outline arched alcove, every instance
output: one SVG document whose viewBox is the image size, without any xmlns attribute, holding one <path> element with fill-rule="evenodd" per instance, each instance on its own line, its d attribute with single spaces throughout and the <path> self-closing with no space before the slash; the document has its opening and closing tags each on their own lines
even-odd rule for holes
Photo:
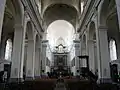
<svg viewBox="0 0 120 90">
<path fill-rule="evenodd" d="M 98 18 L 99 20 L 99 24 L 103 26 L 106 26 L 107 24 L 107 19 L 110 14 L 114 14 L 116 11 L 115 4 L 116 6 L 115 1 L 116 0 L 104 0 L 103 2 L 102 0 L 101 7 L 99 13 L 100 13 Z"/>
<path fill-rule="evenodd" d="M 103 0 L 102 6 L 100 12 L 100 18 L 99 16 L 100 21 L 100 25 L 106 26 L 108 28 L 107 32 L 107 36 L 109 40 L 108 39 L 109 45 L 109 51 L 111 60 L 116 59 L 118 59 L 116 57 L 120 58 L 120 45 L 119 47 L 120 43 L 119 45 L 120 41 L 120 38 L 119 40 L 120 34 L 119 29 L 118 25 L 119 26 L 118 22 L 117 9 L 115 8 L 116 6 L 116 4 L 114 0 L 105 0 L 104 2 Z M 112 56 L 111 53 L 113 54 L 113 51 L 115 56 Z"/>
<path fill-rule="evenodd" d="M 90 65 L 90 70 L 94 73 L 96 74 L 96 71 L 98 71 L 98 66 L 97 55 L 97 51 L 96 38 L 96 32 L 95 23 L 92 21 L 89 25 L 89 31 L 88 35 L 89 33 L 88 37 L 89 35 L 88 40 L 88 48 L 89 60 L 89 65 L 90 63 L 89 67 Z"/>
<path fill-rule="evenodd" d="M 28 40 L 33 40 L 33 26 L 32 22 L 28 21 L 27 24 L 26 32 L 26 36 Z"/>
<path fill-rule="evenodd" d="M 75 30 L 72 24 L 67 21 L 63 20 L 57 20 L 55 21 L 49 25 L 48 29 L 47 30 L 47 39 L 49 40 L 49 44 L 53 47 L 57 45 L 57 41 L 59 38 L 63 38 L 64 41 L 66 46 L 70 46 L 72 42 L 72 41 L 74 38 L 74 34 Z"/>
<path fill-rule="evenodd" d="M 106 38 L 107 36 L 108 42 L 105 44 L 108 44 L 107 47 L 109 50 L 105 53 L 108 53 L 107 59 L 108 58 L 106 65 L 106 67 L 108 62 L 108 69 L 109 67 L 109 62 L 111 65 L 116 64 L 119 66 L 120 64 L 119 65 L 120 51 L 120 38 L 119 40 L 120 34 L 119 29 L 118 25 L 119 27 L 118 21 L 117 10 L 115 0 L 103 0 L 101 4 L 100 14 L 98 18 L 99 19 L 98 23 L 100 23 L 97 25 L 105 27 L 107 31 Z M 111 66 L 110 68 L 111 74 L 112 77 L 113 72 L 111 72 L 115 70 L 115 69 L 114 70 Z M 115 71 L 114 76 L 116 72 L 117 74 L 120 70 L 119 71 L 118 69 L 120 68 L 116 68 L 116 70 L 118 70 L 118 72 Z"/>
<path fill-rule="evenodd" d="M 77 23 L 78 14 L 77 10 L 73 7 L 69 5 L 65 4 L 52 4 L 54 5 L 50 5 L 45 11 L 43 16 L 45 23 L 46 29 L 53 21 L 58 20 L 65 20 L 73 24 L 73 25 L 76 29 L 76 23 L 77 25 L 76 21 Z"/>
<path fill-rule="evenodd" d="M 34 69 L 33 66 L 34 63 L 32 62 L 34 62 L 33 59 L 34 48 L 34 44 L 33 31 L 33 25 L 31 21 L 28 21 L 26 24 L 26 29 L 25 40 L 25 44 L 24 48 L 25 46 L 24 51 L 24 60 L 23 67 L 24 65 L 23 70 L 23 75 L 24 79 L 28 77 L 29 77 L 29 75 L 33 74 L 33 72 L 30 67 L 32 67 L 32 69 Z"/>
</svg>

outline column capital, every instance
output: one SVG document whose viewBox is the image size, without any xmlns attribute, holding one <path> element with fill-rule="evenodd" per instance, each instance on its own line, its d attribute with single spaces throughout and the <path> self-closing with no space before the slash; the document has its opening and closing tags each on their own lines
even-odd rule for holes
<svg viewBox="0 0 120 90">
<path fill-rule="evenodd" d="M 43 40 L 42 43 L 42 47 L 47 47 L 48 40 Z"/>
<path fill-rule="evenodd" d="M 99 27 L 98 25 L 98 30 L 101 31 L 107 31 L 109 29 L 107 28 L 109 27 L 100 25 Z"/>
<path fill-rule="evenodd" d="M 73 42 L 77 44 L 78 43 L 80 43 L 80 40 L 73 40 Z"/>
<path fill-rule="evenodd" d="M 47 47 L 47 45 L 46 44 L 42 44 L 42 47 Z"/>
<path fill-rule="evenodd" d="M 80 46 L 80 40 L 73 40 L 75 48 L 79 48 Z"/>
<path fill-rule="evenodd" d="M 42 40 L 42 43 L 48 43 L 48 40 Z"/>
<path fill-rule="evenodd" d="M 88 40 L 88 43 L 91 42 L 95 43 L 97 41 L 95 40 Z"/>
<path fill-rule="evenodd" d="M 24 14 L 27 19 L 29 16 L 27 11 L 25 11 Z"/>
<path fill-rule="evenodd" d="M 14 28 L 18 30 L 20 29 L 24 29 L 24 26 L 20 24 L 16 24 L 15 23 Z"/>
<path fill-rule="evenodd" d="M 27 44 L 29 42 L 34 42 L 34 39 L 31 39 L 27 40 Z"/>
<path fill-rule="evenodd" d="M 81 46 L 79 44 L 75 44 L 75 48 L 77 49 Z"/>
</svg>

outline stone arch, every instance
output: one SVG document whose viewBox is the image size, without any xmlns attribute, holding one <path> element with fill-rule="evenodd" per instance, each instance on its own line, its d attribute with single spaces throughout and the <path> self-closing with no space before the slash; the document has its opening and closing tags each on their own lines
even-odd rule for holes
<svg viewBox="0 0 120 90">
<path fill-rule="evenodd" d="M 44 13 L 43 16 L 45 23 L 45 25 L 46 29 L 49 25 L 51 23 L 56 20 L 65 20 L 73 24 L 74 27 L 76 27 L 76 21 L 78 17 L 78 13 L 76 9 L 73 7 L 69 5 L 65 4 L 53 4 L 49 6 Z M 51 17 L 51 18 L 48 17 L 52 16 Z M 57 13 L 54 13 L 55 12 Z"/>
<path fill-rule="evenodd" d="M 21 0 L 12 0 L 13 4 L 15 8 L 15 15 L 16 13 L 15 20 L 15 24 L 18 24 L 23 25 L 24 12 L 24 8 L 22 3 Z"/>
<path fill-rule="evenodd" d="M 108 27 L 106 28 L 107 30 L 107 34 L 106 35 L 108 39 L 107 45 L 108 43 L 109 48 L 107 52 L 109 54 L 108 59 L 109 57 L 108 63 L 109 63 L 113 64 L 114 62 L 115 61 L 115 64 L 116 62 L 119 66 L 120 64 L 118 62 L 119 57 L 120 59 L 120 38 L 119 40 L 120 37 L 119 26 L 117 12 L 116 4 L 115 0 L 103 0 L 101 4 L 99 14 L 97 15 L 99 15 L 98 19 L 100 20 L 98 22 L 100 23 L 98 24 L 99 26 Z M 112 38 L 113 38 L 116 44 L 117 51 L 116 49 L 117 53 L 117 57 L 118 59 L 117 60 L 111 61 L 110 60 L 110 55 L 111 51 L 110 46 L 110 42 Z M 111 70 L 112 72 L 112 69 Z"/>
<path fill-rule="evenodd" d="M 20 26 L 23 25 L 23 19 L 24 15 L 23 12 L 24 14 L 24 9 L 22 4 L 20 0 L 15 1 L 17 0 L 6 0 L 6 2 L 4 14 L 3 20 L 2 33 L 1 32 L 2 35 L 1 40 L 2 40 L 4 39 L 10 37 L 12 40 L 13 43 L 14 33 L 17 26 L 19 27 L 20 24 Z M 5 44 L 4 48 L 6 46 Z M 2 45 L 2 41 L 1 42 Z"/>
<path fill-rule="evenodd" d="M 1 47 L 7 47 L 6 46 L 6 42 L 9 37 L 12 41 L 13 44 L 14 33 L 17 26 L 17 30 L 19 26 L 21 27 L 23 25 L 24 9 L 22 4 L 20 0 L 15 1 L 17 0 L 6 0 L 4 14 L 2 28 L 2 32 L 0 32 L 1 34 L 1 43 L 3 46 L 2 42 L 3 44 L 4 42 L 4 46 Z M 4 48 L 4 52 L 3 57 L 4 57 L 5 52 L 5 48 Z M 2 51 L 3 49 L 3 48 L 1 48 L 0 51 Z"/>
<path fill-rule="evenodd" d="M 95 22 L 92 21 L 89 25 L 88 27 L 89 31 L 89 40 L 91 40 L 96 39 L 95 35 L 96 33 Z"/>
<path fill-rule="evenodd" d="M 112 11 L 114 11 L 115 7 L 115 0 L 103 0 L 100 5 L 99 12 L 99 17 L 98 15 L 99 23 L 100 25 L 105 26 L 106 26 L 106 22 L 108 17 L 111 13 L 114 13 L 110 11 L 114 10 Z"/>
<path fill-rule="evenodd" d="M 113 21 L 113 19 L 115 19 L 114 17 L 112 20 L 112 23 L 109 19 L 108 28 L 108 35 L 109 43 L 110 45 L 110 40 L 114 39 L 113 40 L 115 41 L 115 46 L 117 47 L 113 49 L 115 50 L 116 48 L 116 51 L 114 53 L 118 52 L 117 53 L 117 59 L 119 59 L 120 57 L 120 45 L 119 47 L 120 43 L 120 39 L 118 38 L 120 38 L 120 34 L 118 26 L 118 22 Z M 111 23 L 111 24 L 110 25 L 110 23 Z M 110 48 L 109 47 L 109 49 L 110 49 Z M 111 55 L 110 54 L 110 56 L 111 56 Z"/>
<path fill-rule="evenodd" d="M 3 22 L 2 31 L 1 35 L 2 33 L 2 36 L 7 36 L 12 35 L 10 36 L 14 37 L 14 33 L 15 29 L 17 29 L 23 26 L 23 21 L 24 13 L 24 9 L 21 1 L 19 0 L 15 1 L 17 0 L 6 0 L 6 4 L 5 8 Z"/>
<path fill-rule="evenodd" d="M 24 48 L 25 46 L 24 52 L 25 50 L 24 55 L 24 63 L 23 67 L 24 65 L 23 69 L 24 75 L 24 79 L 33 78 L 35 78 L 32 76 L 34 76 L 33 72 L 34 74 L 34 54 L 35 50 L 34 52 L 35 47 L 35 43 L 34 45 L 35 41 L 34 38 L 35 40 L 34 35 L 34 28 L 33 23 L 29 20 L 27 20 L 26 25 L 26 31 L 25 40 L 25 44 Z"/>
<path fill-rule="evenodd" d="M 47 8 L 48 8 L 53 5 L 58 4 L 65 4 L 75 8 L 78 12 L 79 11 L 77 7 L 73 5 L 72 5 L 74 1 L 71 1 L 67 2 L 63 0 L 61 1 L 58 0 L 54 1 L 48 1 L 47 5 L 44 5 L 43 10 L 42 9 L 43 15 Z"/>
<path fill-rule="evenodd" d="M 114 38 L 115 42 L 116 40 L 116 45 L 118 58 L 120 58 L 120 51 L 119 48 L 120 50 L 119 44 L 120 46 L 119 42 L 120 44 L 120 38 L 119 40 L 120 34 L 119 29 L 119 25 L 117 13 L 117 10 L 115 6 L 116 5 L 115 0 L 110 0 L 112 1 L 106 0 L 104 0 L 102 4 L 100 16 L 99 20 L 100 18 L 100 25 L 106 26 L 108 30 L 107 31 L 108 42 L 110 43 L 111 38 Z"/>
<path fill-rule="evenodd" d="M 24 12 L 24 8 L 22 2 L 19 0 L 15 1 L 17 0 L 6 0 L 6 2 L 4 14 L 3 23 L 2 30 L 2 34 L 5 32 L 11 32 L 9 33 L 14 32 L 14 29 L 18 26 L 23 26 L 23 22 Z M 10 29 L 6 31 L 5 30 L 5 29 Z"/>
<path fill-rule="evenodd" d="M 25 37 L 29 40 L 33 40 L 34 38 L 33 31 L 34 33 L 33 29 L 34 31 L 34 27 L 31 21 L 28 21 L 26 25 L 26 36 L 28 37 Z"/>
<path fill-rule="evenodd" d="M 99 21 L 98 21 L 100 26 L 104 26 L 107 27 L 108 30 L 107 31 L 108 42 L 111 43 L 108 41 L 112 38 L 114 38 L 116 42 L 117 49 L 117 53 L 119 53 L 118 56 L 120 59 L 120 52 L 119 47 L 120 49 L 119 45 L 120 41 L 119 36 L 120 38 L 119 27 L 118 19 L 116 5 L 115 7 L 116 3 L 115 0 L 103 0 L 100 6 L 100 10 L 98 16 L 99 14 Z"/>
<path fill-rule="evenodd" d="M 88 42 L 87 40 L 88 44 L 87 42 L 88 46 L 88 50 L 89 60 L 90 71 L 91 70 L 95 75 L 97 70 L 98 72 L 98 65 L 97 56 L 97 52 L 96 39 L 96 32 L 95 23 L 93 20 L 89 25 L 88 30 L 89 28 L 89 32 L 88 35 L 89 33 L 88 38 Z"/>
<path fill-rule="evenodd" d="M 23 78 L 21 77 L 22 73 L 20 69 L 21 67 L 22 69 L 22 64 L 21 58 L 22 60 L 21 56 L 22 57 L 21 55 L 22 49 L 21 50 L 22 45 L 22 39 L 21 35 L 22 36 L 21 34 L 23 30 L 23 22 L 24 18 L 23 20 L 24 14 L 24 8 L 22 3 L 21 0 L 5 0 L 6 2 L 4 14 L 3 25 L 2 32 L 2 36 L 4 36 L 8 38 L 10 35 L 10 38 L 13 38 L 10 40 L 13 40 L 13 46 L 15 47 L 13 47 L 11 67 L 11 72 L 8 73 L 11 73 L 11 78 Z M 16 76 L 14 72 L 14 71 L 16 71 Z M 6 21 L 5 19 L 6 17 Z M 19 29 L 19 33 L 18 31 Z M 20 61 L 21 63 L 19 63 Z M 18 36 L 19 35 L 21 36 Z"/>
</svg>

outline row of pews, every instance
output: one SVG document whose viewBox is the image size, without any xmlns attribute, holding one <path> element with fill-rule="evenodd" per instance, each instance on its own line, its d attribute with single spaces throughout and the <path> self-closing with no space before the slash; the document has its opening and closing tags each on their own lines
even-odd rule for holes
<svg viewBox="0 0 120 90">
<path fill-rule="evenodd" d="M 119 90 L 117 85 L 113 84 L 100 84 L 92 83 L 91 81 L 87 80 L 70 79 L 68 79 L 60 80 L 54 79 L 36 79 L 38 80 L 28 81 L 18 83 L 14 83 L 0 84 L 0 90 Z M 64 86 L 64 89 L 59 89 L 58 85 L 59 87 L 60 85 Z M 56 87 L 57 85 L 57 89 Z"/>
</svg>

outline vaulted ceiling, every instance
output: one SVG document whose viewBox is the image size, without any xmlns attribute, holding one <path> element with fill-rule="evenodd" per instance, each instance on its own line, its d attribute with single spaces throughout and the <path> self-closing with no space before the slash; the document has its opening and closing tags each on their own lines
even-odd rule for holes
<svg viewBox="0 0 120 90">
<path fill-rule="evenodd" d="M 41 12 L 42 10 L 41 14 L 43 15 L 41 15 L 43 19 L 45 27 L 46 28 L 53 22 L 56 20 L 65 20 L 69 22 L 76 28 L 76 26 L 78 22 L 78 18 L 80 14 L 81 10 L 80 0 L 41 0 L 41 6 L 42 4 L 41 8 L 42 8 Z"/>
</svg>

